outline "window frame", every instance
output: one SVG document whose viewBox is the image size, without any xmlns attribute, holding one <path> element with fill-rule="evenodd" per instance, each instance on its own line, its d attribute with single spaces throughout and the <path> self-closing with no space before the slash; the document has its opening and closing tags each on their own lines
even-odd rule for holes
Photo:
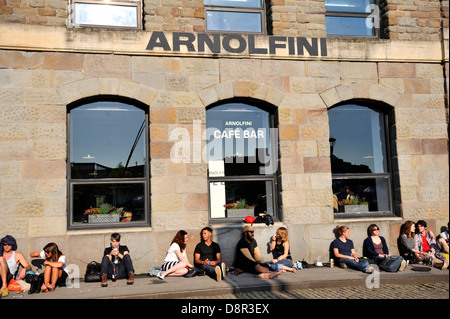
<svg viewBox="0 0 450 319">
<path fill-rule="evenodd" d="M 71 23 L 73 27 L 81 27 L 85 28 L 89 27 L 98 28 L 119 29 L 138 30 L 143 30 L 143 0 L 114 0 L 110 1 L 106 0 L 69 0 L 69 6 L 70 10 L 69 15 L 71 19 Z M 136 18 L 137 26 L 135 27 L 123 26 L 111 25 L 89 24 L 76 24 L 76 13 L 75 6 L 77 3 L 88 4 L 102 5 L 136 7 L 137 14 Z"/>
<path fill-rule="evenodd" d="M 355 105 L 367 108 L 378 113 L 383 116 L 384 126 L 384 147 L 386 154 L 386 158 L 385 162 L 386 166 L 386 172 L 382 173 L 333 173 L 332 169 L 332 165 L 330 165 L 332 182 L 332 185 L 335 180 L 348 180 L 383 179 L 387 180 L 387 189 L 389 200 L 389 212 L 377 211 L 370 211 L 366 213 L 352 213 L 335 211 L 333 214 L 335 220 L 353 218 L 376 218 L 397 217 L 399 216 L 396 205 L 395 186 L 395 175 L 393 170 L 394 166 L 392 155 L 394 151 L 392 148 L 395 143 L 391 134 L 391 127 L 393 124 L 393 110 L 386 106 L 374 103 L 370 101 L 345 101 L 328 108 L 327 112 L 332 109 L 342 106 L 349 105 Z M 331 141 L 332 136 L 330 132 L 330 164 L 332 160 Z M 329 123 L 329 131 L 331 130 L 331 126 Z M 334 195 L 334 191 L 332 188 L 332 192 Z"/>
<path fill-rule="evenodd" d="M 280 196 L 279 192 L 281 183 L 279 149 L 274 145 L 279 145 L 278 135 L 274 136 L 270 134 L 271 151 L 272 159 L 277 161 L 277 169 L 273 174 L 265 175 L 243 175 L 221 176 L 214 176 L 210 177 L 208 168 L 207 170 L 208 206 L 208 219 L 210 224 L 229 223 L 234 223 L 242 221 L 242 217 L 211 217 L 211 197 L 210 184 L 220 182 L 248 182 L 259 181 L 263 182 L 268 181 L 272 182 L 273 212 L 273 217 L 274 221 L 281 221 Z M 268 113 L 269 121 L 269 129 L 278 129 L 278 110 L 269 105 L 266 105 L 246 99 L 232 99 L 214 103 L 206 108 L 206 112 L 211 109 L 218 106 L 230 103 L 242 103 L 259 109 Z M 205 119 L 205 127 L 208 129 L 207 123 Z"/>
<path fill-rule="evenodd" d="M 266 13 L 266 1 L 264 0 L 262 3 L 262 8 L 247 7 L 231 6 L 222 6 L 218 5 L 218 6 L 206 4 L 204 2 L 205 20 L 205 32 L 213 34 L 215 33 L 240 34 L 255 34 L 259 35 L 259 34 L 263 35 L 267 34 L 267 29 L 266 20 L 267 22 Z M 222 30 L 208 30 L 207 25 L 208 27 L 207 14 L 208 11 L 229 12 L 255 13 L 260 13 L 261 17 L 261 32 L 242 31 Z"/>
<path fill-rule="evenodd" d="M 67 226 L 68 230 L 78 230 L 116 228 L 147 227 L 151 226 L 151 209 L 150 186 L 150 168 L 151 164 L 150 155 L 150 149 L 149 145 L 150 141 L 149 110 L 148 106 L 136 100 L 105 95 L 105 96 L 84 99 L 71 103 L 66 107 L 67 133 L 67 161 L 66 165 L 67 183 Z M 71 174 L 72 170 L 71 165 L 71 137 L 70 112 L 78 107 L 95 102 L 118 102 L 130 105 L 144 111 L 145 123 L 145 129 L 143 134 L 145 139 L 144 143 L 146 157 L 143 177 L 119 178 L 80 179 L 72 178 Z M 100 223 L 73 223 L 74 211 L 73 213 L 74 186 L 79 185 L 104 185 L 108 184 L 144 184 L 144 221 Z"/>
<path fill-rule="evenodd" d="M 340 17 L 363 18 L 368 18 L 373 12 L 353 12 L 337 11 L 327 10 L 325 5 L 325 17 Z M 380 27 L 376 28 L 375 26 L 376 24 L 374 21 L 374 26 L 372 27 L 373 33 L 371 36 L 367 35 L 355 35 L 333 34 L 329 34 L 327 31 L 327 37 L 334 38 L 371 38 L 376 39 L 380 38 Z M 378 10 L 377 17 L 378 23 L 381 23 L 380 10 Z M 379 0 L 374 0 L 374 5 L 379 8 Z M 324 27 L 327 27 L 326 22 Z"/>
</svg>

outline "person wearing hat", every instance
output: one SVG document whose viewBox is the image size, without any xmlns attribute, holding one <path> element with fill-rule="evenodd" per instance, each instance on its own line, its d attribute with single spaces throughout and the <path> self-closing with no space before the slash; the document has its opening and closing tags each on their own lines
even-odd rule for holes
<svg viewBox="0 0 450 319">
<path fill-rule="evenodd" d="M 277 272 L 272 271 L 261 263 L 260 252 L 256 241 L 254 238 L 254 230 L 251 225 L 245 225 L 242 230 L 242 237 L 238 243 L 236 247 L 236 253 L 234 266 L 236 270 L 236 275 L 245 272 L 256 274 L 261 278 L 268 279 L 275 278 L 279 274 L 286 270 L 281 270 Z"/>
<path fill-rule="evenodd" d="M 8 291 L 7 286 L 12 278 L 15 276 L 18 271 L 20 264 L 23 268 L 19 274 L 19 279 L 24 279 L 25 277 L 26 271 L 31 270 L 31 267 L 26 260 L 23 254 L 17 251 L 17 245 L 16 241 L 14 237 L 10 235 L 7 235 L 0 240 L 1 245 L 2 259 L 3 259 L 0 263 L 0 271 L 2 284 L 1 291 L 2 296 L 8 296 Z"/>
</svg>

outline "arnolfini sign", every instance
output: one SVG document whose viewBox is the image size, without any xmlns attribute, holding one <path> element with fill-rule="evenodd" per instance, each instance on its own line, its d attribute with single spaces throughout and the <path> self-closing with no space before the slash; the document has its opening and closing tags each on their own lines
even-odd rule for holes
<svg viewBox="0 0 450 319">
<path fill-rule="evenodd" d="M 313 38 L 278 36 L 274 36 L 230 34 L 225 35 L 221 34 L 190 33 L 182 32 L 167 33 L 159 31 L 154 31 L 151 35 L 146 50 L 153 52 L 181 53 L 230 54 L 265 55 L 287 56 L 296 57 L 300 56 L 311 57 L 322 57 L 327 55 L 326 38 Z"/>
</svg>

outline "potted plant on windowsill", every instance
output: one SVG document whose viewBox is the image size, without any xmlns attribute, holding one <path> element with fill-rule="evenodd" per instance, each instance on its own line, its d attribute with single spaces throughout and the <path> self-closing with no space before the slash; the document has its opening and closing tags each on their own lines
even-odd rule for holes
<svg viewBox="0 0 450 319">
<path fill-rule="evenodd" d="M 123 208 L 117 208 L 112 205 L 107 203 L 103 203 L 98 207 L 87 209 L 84 213 L 84 215 L 88 215 L 88 223 L 101 223 L 118 222 L 120 221 L 120 217 L 124 212 Z"/>
<path fill-rule="evenodd" d="M 369 211 L 368 207 L 368 203 L 366 202 L 361 201 L 357 196 L 351 196 L 350 199 L 344 199 L 338 202 L 338 204 L 340 209 L 338 210 L 342 211 L 342 210 L 346 213 L 356 213 L 367 212 Z"/>
<path fill-rule="evenodd" d="M 240 200 L 233 203 L 225 204 L 224 207 L 226 208 L 227 216 L 228 217 L 245 217 L 249 215 L 252 216 L 254 215 L 254 206 L 251 206 L 247 204 L 245 199 L 240 199 Z"/>
</svg>

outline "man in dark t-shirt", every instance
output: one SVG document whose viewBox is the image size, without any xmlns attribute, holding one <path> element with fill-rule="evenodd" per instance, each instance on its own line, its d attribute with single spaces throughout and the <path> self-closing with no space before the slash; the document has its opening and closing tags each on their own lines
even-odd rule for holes
<svg viewBox="0 0 450 319">
<path fill-rule="evenodd" d="M 124 245 L 120 245 L 120 241 L 121 235 L 118 233 L 113 233 L 110 240 L 111 242 L 110 247 L 105 248 L 104 253 L 101 264 L 101 269 L 100 273 L 101 277 L 101 287 L 108 287 L 107 280 L 108 278 L 113 279 L 118 279 L 127 278 L 127 284 L 131 286 L 134 282 L 134 270 L 128 247 Z"/>
<path fill-rule="evenodd" d="M 275 278 L 279 274 L 286 271 L 282 270 L 277 272 L 273 272 L 268 268 L 261 263 L 261 260 L 258 246 L 256 241 L 254 238 L 254 232 L 253 228 L 249 225 L 244 225 L 242 232 L 242 237 L 238 243 L 236 247 L 236 252 L 234 266 L 236 269 L 236 273 L 237 275 L 243 272 L 255 274 L 262 278 L 269 279 Z"/>
<path fill-rule="evenodd" d="M 196 267 L 205 271 L 206 274 L 220 282 L 226 275 L 226 267 L 225 263 L 221 262 L 221 250 L 219 245 L 211 239 L 212 235 L 212 229 L 209 227 L 204 227 L 201 232 L 202 241 L 195 247 L 194 254 L 194 262 Z"/>
</svg>

